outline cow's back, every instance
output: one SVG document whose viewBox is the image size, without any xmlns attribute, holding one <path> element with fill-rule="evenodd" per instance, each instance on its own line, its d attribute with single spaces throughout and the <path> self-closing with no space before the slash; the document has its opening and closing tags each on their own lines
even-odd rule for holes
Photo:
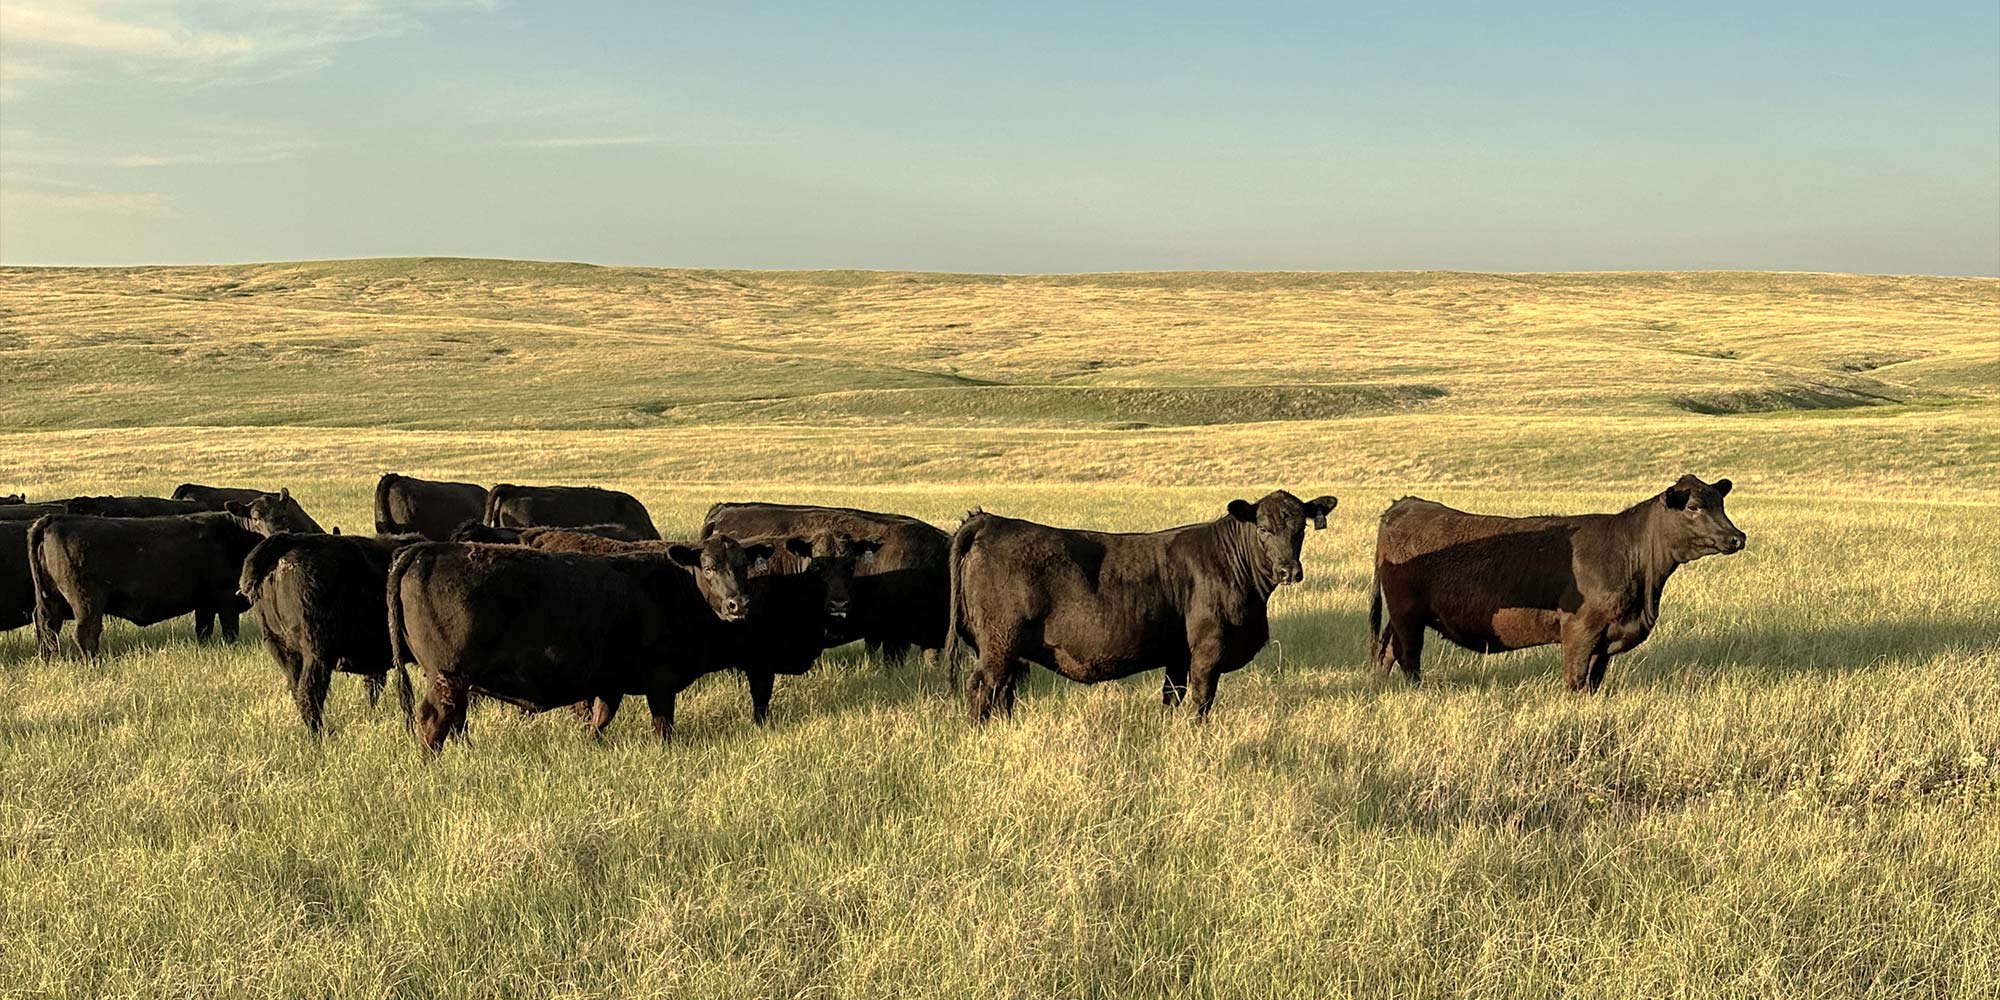
<svg viewBox="0 0 2000 1000">
<path fill-rule="evenodd" d="M 733 537 L 782 536 L 806 537 L 826 531 L 845 534 L 854 539 L 878 542 L 881 546 L 867 566 L 857 569 L 857 577 L 913 569 L 948 573 L 949 535 L 933 525 L 911 516 L 832 507 L 749 502 L 713 504 L 705 518 L 701 537 L 721 532 Z"/>
<path fill-rule="evenodd" d="M 484 520 L 489 525 L 501 527 L 578 527 L 607 524 L 624 525 L 646 541 L 660 536 L 643 504 L 628 493 L 598 487 L 534 486 L 498 484 L 489 491 Z"/>
<path fill-rule="evenodd" d="M 392 473 L 381 476 L 376 493 L 376 532 L 383 534 L 417 533 L 433 540 L 446 541 L 461 524 L 481 521 L 487 504 L 487 492 L 484 487 L 468 483 L 429 481 Z"/>
</svg>

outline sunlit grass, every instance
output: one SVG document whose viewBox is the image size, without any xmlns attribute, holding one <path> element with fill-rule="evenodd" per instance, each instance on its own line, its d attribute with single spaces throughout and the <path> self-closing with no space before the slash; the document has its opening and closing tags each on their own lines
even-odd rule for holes
<svg viewBox="0 0 2000 1000">
<path fill-rule="evenodd" d="M 1940 401 L 1780 416 L 1711 416 L 1562 381 L 1573 358 L 1527 358 L 1475 378 L 1463 365 L 1446 400 L 1392 415 L 1125 431 L 1053 425 L 1034 412 L 983 422 L 932 412 L 919 428 L 872 409 L 840 427 L 753 422 L 582 431 L 531 406 L 595 390 L 558 379 L 522 401 L 443 373 L 419 395 L 390 377 L 310 387 L 352 401 L 337 415 L 278 398 L 294 380 L 250 366 L 234 400 L 202 383 L 150 418 L 135 394 L 97 431 L 83 403 L 44 423 L 12 416 L 57 397 L 1 401 L 0 492 L 163 491 L 184 479 L 288 485 L 324 523 L 365 529 L 377 473 L 609 484 L 636 492 L 667 535 L 691 533 L 715 499 L 816 501 L 908 511 L 949 526 L 969 505 L 1055 523 L 1131 530 L 1202 519 L 1274 487 L 1342 498 L 1325 531 L 1308 533 L 1305 583 L 1273 597 L 1274 641 L 1250 667 L 1224 678 L 1207 726 L 1159 708 L 1157 673 L 1091 688 L 1035 673 L 1013 718 L 976 730 L 936 672 L 837 649 L 809 676 L 779 681 L 770 728 L 753 728 L 741 679 L 712 676 L 682 699 L 676 743 L 662 749 L 635 711 L 595 742 L 570 718 L 479 706 L 468 741 L 425 764 L 389 705 L 370 710 L 354 677 L 336 678 L 325 739 L 309 738 L 252 633 L 238 646 L 197 648 L 186 620 L 144 630 L 113 622 L 103 663 L 37 662 L 27 630 L 0 633 L 0 996 L 1049 996 L 1948 997 L 1994 995 L 2000 972 L 2000 419 L 1974 377 Z M 1677 302 L 1683 330 L 1651 330 L 1799 370 L 1869 350 L 1910 353 L 1980 326 L 1972 292 L 1943 279 L 1752 278 L 1744 276 L 1531 276 L 1551 287 L 1480 305 L 1513 280 L 1472 276 L 1125 276 L 1009 282 L 953 277 L 604 272 L 600 289 L 561 265 L 357 263 L 326 264 L 303 286 L 255 292 L 319 311 L 642 328 L 659 296 L 724 340 L 817 330 L 842 364 L 911 364 L 924 330 L 1005 306 L 1125 352 L 1130 294 L 1159 295 L 1241 333 L 1284 326 L 1333 294 L 1467 305 L 1408 353 L 1444 357 L 1567 322 L 1593 326 L 1577 343 L 1633 344 L 1619 324 Z M 1750 547 L 1678 573 L 1650 642 L 1614 660 L 1600 697 L 1566 694 L 1552 648 L 1482 658 L 1433 642 L 1422 687 L 1366 670 L 1366 591 L 1376 512 L 1404 492 L 1500 514 L 1618 509 L 1687 472 L 1737 481 L 1728 504 Z M 3 281 L 14 329 L 66 309 L 80 318 L 0 357 L 70 358 L 100 300 L 150 272 L 10 274 Z M 1216 386 L 1241 375 L 1219 340 L 1153 341 L 1145 364 Z M 441 428 L 172 426 L 196 406 L 303 419 Z M 998 338 L 970 375 L 1054 370 L 1061 347 Z M 1241 367 L 1277 369 L 1320 348 L 1243 334 Z M 218 303 L 240 270 L 173 269 L 158 280 Z M 575 363 L 670 372 L 678 348 L 657 347 Z M 166 336 L 177 328 L 129 315 L 122 336 Z M 185 388 L 142 370 L 133 384 L 160 398 Z M 250 334 L 190 328 L 225 348 Z M 1720 377 L 1679 391 L 1733 391 Z"/>
</svg>

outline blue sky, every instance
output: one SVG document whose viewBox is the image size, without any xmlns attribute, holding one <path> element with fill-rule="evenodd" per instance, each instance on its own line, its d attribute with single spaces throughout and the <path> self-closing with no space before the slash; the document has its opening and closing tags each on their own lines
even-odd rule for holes
<svg viewBox="0 0 2000 1000">
<path fill-rule="evenodd" d="M 8 263 L 154 263 L 444 254 L 686 266 L 899 268 L 1020 272 L 1199 268 L 1548 270 L 1722 268 L 2000 274 L 2000 4 L 1265 4 L 614 4 L 374 0 L 0 0 L 0 259 Z"/>
</svg>

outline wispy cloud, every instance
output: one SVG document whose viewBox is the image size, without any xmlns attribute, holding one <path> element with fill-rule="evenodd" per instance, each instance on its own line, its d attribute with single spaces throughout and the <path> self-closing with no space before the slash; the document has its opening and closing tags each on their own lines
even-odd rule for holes
<svg viewBox="0 0 2000 1000">
<path fill-rule="evenodd" d="M 666 137 L 656 136 L 594 136 L 590 137 L 569 137 L 537 138 L 522 140 L 516 144 L 527 147 L 556 149 L 587 147 L 657 145 L 664 144 L 670 141 Z"/>
<path fill-rule="evenodd" d="M 112 190 L 74 181 L 0 171 L 0 202 L 13 211 L 40 209 L 64 213 L 159 218 L 176 215 L 170 198 L 162 192 Z"/>
<path fill-rule="evenodd" d="M 141 169 L 145 168 L 272 163 L 283 161 L 315 148 L 315 144 L 280 131 L 196 123 L 174 130 L 173 139 L 155 143 L 126 143 L 115 146 L 95 141 L 53 138 L 28 130 L 0 129 L 0 162 L 12 167 L 73 167 Z"/>
<path fill-rule="evenodd" d="M 0 94 L 14 100 L 30 90 L 32 84 L 122 76 L 162 81 L 211 82 L 280 65 L 290 68 L 323 63 L 329 50 L 344 43 L 407 32 L 419 26 L 418 12 L 443 7 L 490 7 L 490 0 L 209 0 L 198 3 L 173 3 L 168 0 L 0 0 Z"/>
</svg>

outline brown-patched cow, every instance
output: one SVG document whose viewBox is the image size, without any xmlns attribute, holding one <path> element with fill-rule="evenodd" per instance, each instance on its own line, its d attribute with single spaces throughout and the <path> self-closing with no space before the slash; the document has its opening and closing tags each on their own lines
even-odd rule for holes
<svg viewBox="0 0 2000 1000">
<path fill-rule="evenodd" d="M 489 526 L 506 528 L 561 527 L 606 524 L 622 524 L 644 539 L 656 539 L 660 537 L 644 506 L 634 497 L 624 492 L 597 487 L 551 486 L 529 486 L 498 484 L 489 490 L 483 521 Z"/>
<path fill-rule="evenodd" d="M 1385 511 L 1380 522 L 1370 609 L 1371 659 L 1384 671 L 1397 664 L 1411 681 L 1420 679 L 1424 629 L 1430 628 L 1460 647 L 1484 654 L 1557 643 L 1563 646 L 1565 681 L 1572 690 L 1595 692 L 1603 681 L 1610 657 L 1638 646 L 1657 624 L 1663 587 L 1680 566 L 1706 556 L 1742 551 L 1747 537 L 1728 518 L 1723 503 L 1733 484 L 1726 478 L 1710 484 L 1688 474 L 1667 489 L 1616 514 L 1516 517 L 1472 514 L 1416 497 L 1400 498 Z"/>
<path fill-rule="evenodd" d="M 697 678 L 721 667 L 712 653 L 722 621 L 743 619 L 752 606 L 745 589 L 748 564 L 771 553 L 763 547 L 746 549 L 724 535 L 691 546 L 672 545 L 666 552 L 599 556 L 545 552 L 521 546 L 429 542 L 403 548 L 392 562 L 387 584 L 388 622 L 393 664 L 419 663 L 425 675 L 425 694 L 417 707 L 415 726 L 420 743 L 433 752 L 462 730 L 469 697 L 475 692 L 539 711 L 598 698 L 614 705 L 627 693 L 647 696 L 657 735 L 670 738 L 676 695 Z"/>
<path fill-rule="evenodd" d="M 469 483 L 427 480 L 390 473 L 378 479 L 374 500 L 375 531 L 380 535 L 416 533 L 435 541 L 447 541 L 458 527 L 469 522 L 477 523 L 483 518 L 488 494 L 484 487 Z"/>
<path fill-rule="evenodd" d="M 950 535 L 915 517 L 847 508 L 755 502 L 725 502 L 712 505 L 704 518 L 703 535 L 719 532 L 737 537 L 782 536 L 808 537 L 826 530 L 878 545 L 873 557 L 860 565 L 851 588 L 851 607 L 843 625 L 828 634 L 829 646 L 860 639 L 886 659 L 898 659 L 914 646 L 931 655 L 945 646 L 948 611 Z"/>
<path fill-rule="evenodd" d="M 1095 683 L 1164 667 L 1163 703 L 1176 705 L 1191 696 L 1196 717 L 1207 716 L 1219 676 L 1248 664 L 1269 639 L 1267 605 L 1274 588 L 1304 580 L 1300 556 L 1306 524 L 1321 528 L 1338 500 L 1324 495 L 1306 503 L 1280 489 L 1255 502 L 1234 499 L 1218 520 L 1148 533 L 1127 534 L 1060 528 L 973 511 L 952 538 L 949 639 L 969 641 L 979 662 L 967 684 L 967 702 L 975 720 L 985 721 L 995 709 L 1011 714 L 1016 683 L 1028 663 L 1037 663 L 1078 682 Z"/>
</svg>

